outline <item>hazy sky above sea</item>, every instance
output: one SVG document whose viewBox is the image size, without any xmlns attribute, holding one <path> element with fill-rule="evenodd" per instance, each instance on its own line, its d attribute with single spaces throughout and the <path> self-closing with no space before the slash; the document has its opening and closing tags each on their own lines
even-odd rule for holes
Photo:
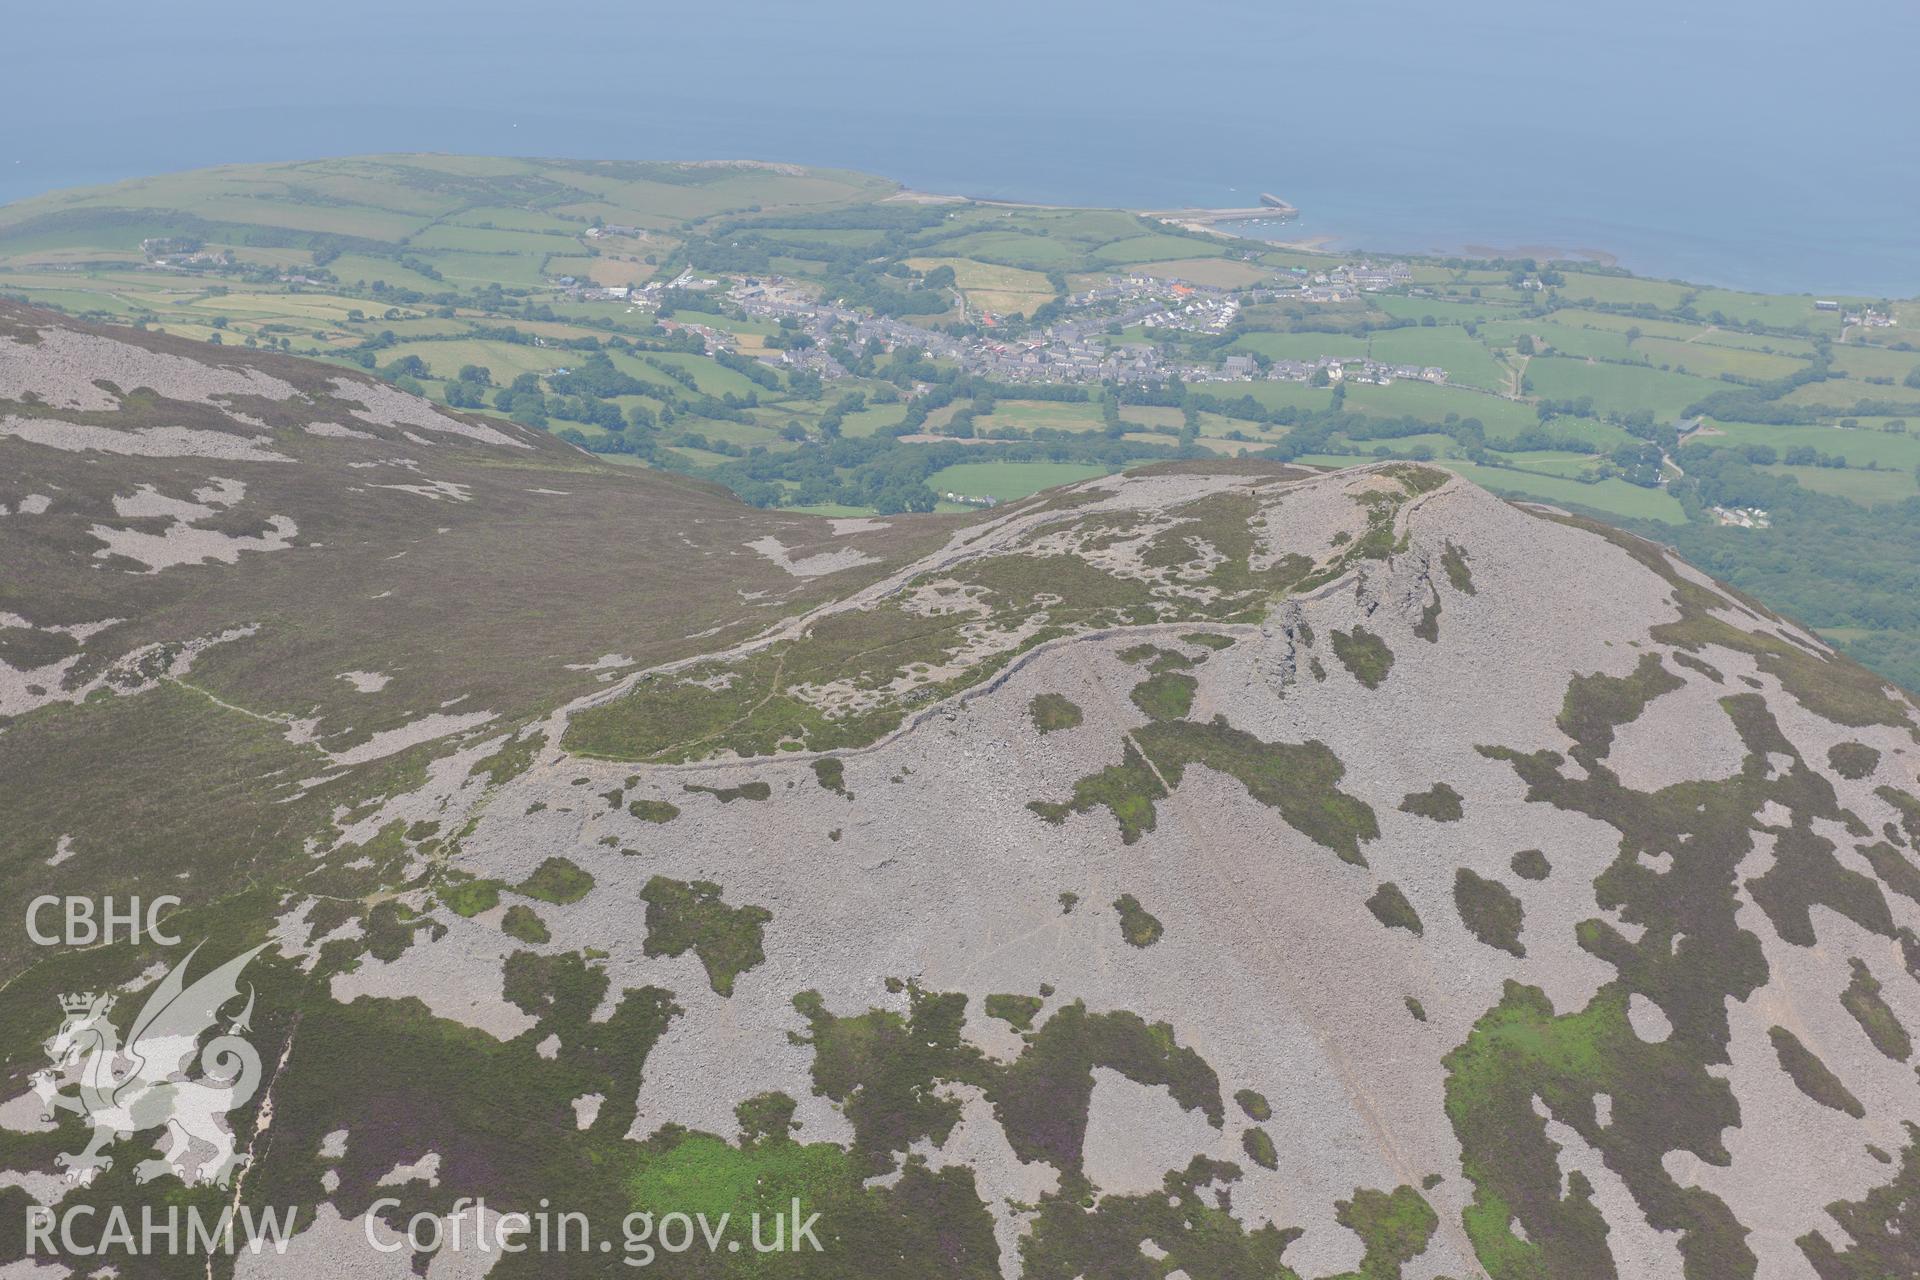
<svg viewBox="0 0 1920 1280">
<path fill-rule="evenodd" d="M 1346 3 L 982 0 L 940 5 L 884 0 L 507 3 L 502 0 L 336 0 L 325 5 L 72 2 L 9 7 L 0 122 L 0 201 L 66 186 L 209 164 L 413 149 L 624 158 L 760 157 L 859 168 L 932 189 L 1044 201 L 1145 206 L 1246 203 L 1270 189 L 1302 207 L 1297 233 L 1338 235 L 1345 244 L 1404 250 L 1533 245 L 1609 250 L 1640 271 L 1753 287 L 1920 294 L 1920 76 L 1920 3 L 1885 0 L 1814 6 L 1765 0 L 1575 5 L 1510 1 L 1350 0 Z"/>
</svg>

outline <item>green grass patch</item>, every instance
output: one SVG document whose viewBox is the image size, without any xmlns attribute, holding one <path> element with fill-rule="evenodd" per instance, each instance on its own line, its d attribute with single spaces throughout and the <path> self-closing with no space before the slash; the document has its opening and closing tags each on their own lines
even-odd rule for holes
<svg viewBox="0 0 1920 1280">
<path fill-rule="evenodd" d="M 683 882 L 656 875 L 642 888 L 641 897 L 647 903 L 645 955 L 676 957 L 691 949 L 704 966 L 713 992 L 730 997 L 737 977 L 765 960 L 762 944 L 763 928 L 773 917 L 765 908 L 753 905 L 730 907 L 722 902 L 720 886 L 708 881 Z"/>
<path fill-rule="evenodd" d="M 844 761 L 837 757 L 823 757 L 814 761 L 813 768 L 817 781 L 822 788 L 850 798 L 852 793 L 846 788 L 844 780 Z"/>
<path fill-rule="evenodd" d="M 1029 707 L 1029 713 L 1036 730 L 1043 734 L 1080 727 L 1084 718 L 1081 708 L 1063 695 L 1055 692 L 1049 692 L 1034 696 Z"/>
<path fill-rule="evenodd" d="M 1237 1091 L 1234 1096 L 1235 1103 L 1248 1118 L 1262 1124 L 1272 1118 L 1272 1109 L 1267 1098 L 1257 1091 L 1248 1088 Z"/>
<path fill-rule="evenodd" d="M 582 899 L 595 885 L 593 876 L 574 862 L 564 857 L 555 856 L 544 859 L 526 881 L 515 887 L 517 893 L 554 904 L 568 904 Z"/>
<path fill-rule="evenodd" d="M 1244 1131 L 1242 1146 L 1245 1153 L 1254 1163 L 1264 1169 L 1275 1170 L 1278 1166 L 1277 1152 L 1271 1136 L 1262 1128 L 1252 1127 Z"/>
<path fill-rule="evenodd" d="M 1407 794 L 1399 806 L 1402 811 L 1443 823 L 1459 821 L 1464 814 L 1463 797 L 1445 782 L 1438 782 L 1426 792 Z"/>
<path fill-rule="evenodd" d="M 463 917 L 473 917 L 498 905 L 501 890 L 506 887 L 502 882 L 489 879 L 468 879 L 443 883 L 436 889 L 436 896 L 454 913 Z"/>
<path fill-rule="evenodd" d="M 1390 881 L 1383 882 L 1367 900 L 1366 907 L 1385 927 L 1405 929 L 1417 936 L 1424 935 L 1424 926 L 1416 910 L 1397 885 Z"/>
<path fill-rule="evenodd" d="M 1045 1002 L 1036 996 L 1016 994 L 990 994 L 984 998 L 983 1008 L 988 1016 L 1007 1022 L 1015 1031 L 1024 1032 L 1032 1029 L 1035 1018 Z"/>
<path fill-rule="evenodd" d="M 1454 885 L 1454 898 L 1456 907 L 1465 926 L 1482 943 L 1521 957 L 1527 954 L 1520 938 L 1524 914 L 1520 900 L 1503 885 L 1463 867 L 1457 870 Z"/>
<path fill-rule="evenodd" d="M 732 787 L 716 787 L 699 784 L 683 784 L 683 791 L 690 793 L 701 793 L 711 795 L 724 805 L 739 800 L 755 802 L 768 800 L 771 795 L 771 786 L 763 781 L 751 781 Z"/>
<path fill-rule="evenodd" d="M 518 940 L 531 944 L 543 944 L 550 941 L 550 934 L 545 924 L 533 909 L 523 904 L 514 904 L 507 909 L 501 920 L 501 931 Z"/>
<path fill-rule="evenodd" d="M 1332 630 L 1331 636 L 1335 655 L 1346 669 L 1368 689 L 1377 689 L 1386 679 L 1394 662 L 1394 655 L 1381 637 L 1356 624 L 1351 631 Z"/>
<path fill-rule="evenodd" d="M 1161 921 L 1146 910 L 1132 894 L 1124 894 L 1112 904 L 1118 914 L 1123 938 L 1130 945 L 1137 948 L 1146 948 L 1160 940 L 1164 931 Z"/>
<path fill-rule="evenodd" d="M 1520 878 L 1532 881 L 1543 881 L 1551 874 L 1551 864 L 1543 851 L 1538 849 L 1530 849 L 1516 852 L 1510 861 L 1511 870 Z"/>
<path fill-rule="evenodd" d="M 1769 1035 L 1781 1068 L 1804 1095 L 1820 1105 L 1842 1112 L 1857 1120 L 1865 1118 L 1865 1108 L 1840 1079 L 1816 1054 L 1786 1028 L 1775 1026 L 1769 1029 Z"/>
<path fill-rule="evenodd" d="M 1182 720 L 1189 714 L 1197 684 L 1193 677 L 1178 672 L 1163 671 L 1136 685 L 1130 696 L 1136 706 L 1154 720 Z"/>
</svg>

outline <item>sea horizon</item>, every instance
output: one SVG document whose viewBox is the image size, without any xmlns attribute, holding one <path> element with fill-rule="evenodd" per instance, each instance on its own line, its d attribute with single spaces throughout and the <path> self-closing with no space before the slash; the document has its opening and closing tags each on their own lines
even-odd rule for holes
<svg viewBox="0 0 1920 1280">
<path fill-rule="evenodd" d="M 400 151 L 606 159 L 754 158 L 860 170 L 923 190 L 1038 203 L 1140 209 L 1245 205 L 1270 190 L 1301 210 L 1279 238 L 1329 237 L 1342 250 L 1431 254 L 1536 245 L 1606 254 L 1637 274 L 1760 292 L 1920 296 L 1920 167 L 1906 161 L 1920 88 L 1903 63 L 1920 42 L 1920 9 L 1871 0 L 1808 22 L 1784 0 L 1744 5 L 1739 22 L 1627 0 L 1606 18 L 1496 0 L 1457 13 L 1406 0 L 1259 9 L 1200 0 L 1176 13 L 984 0 L 966 16 L 877 9 L 866 0 L 826 0 L 809 10 L 733 5 L 652 15 L 641 43 L 529 56 L 551 35 L 541 15 L 513 4 L 429 0 L 391 12 L 366 0 L 341 0 L 325 24 L 270 12 L 192 25 L 127 0 L 106 0 L 87 44 L 90 65 L 113 95 L 72 95 L 40 58 L 13 68 L 25 99 L 61 104 L 33 128 L 0 133 L 0 204 L 63 188 L 214 165 Z M 67 31 L 58 13 L 30 11 L 16 18 L 21 49 L 57 45 Z M 621 30 L 615 0 L 582 0 L 569 27 Z M 420 59 L 451 23 L 463 23 L 462 59 Z"/>
</svg>

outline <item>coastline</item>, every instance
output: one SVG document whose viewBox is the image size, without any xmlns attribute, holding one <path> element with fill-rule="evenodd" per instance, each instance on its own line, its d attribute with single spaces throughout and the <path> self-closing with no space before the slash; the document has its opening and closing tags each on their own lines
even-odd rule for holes
<svg viewBox="0 0 1920 1280">
<path fill-rule="evenodd" d="M 901 183 L 883 200 L 904 204 L 981 206 L 1032 210 L 1123 209 L 1209 236 L 1245 239 L 1300 252 L 1411 257 L 1519 258 L 1569 261 L 1625 270 L 1637 277 L 1745 292 L 1806 296 L 1920 297 L 1920 282 L 1909 291 L 1906 281 L 1830 264 L 1816 276 L 1803 258 L 1760 245 L 1734 255 L 1724 237 L 1682 235 L 1665 239 L 1646 227 L 1621 224 L 1619 239 L 1577 231 L 1565 235 L 1461 229 L 1435 235 L 1431 226 L 1394 227 L 1390 213 L 1385 224 L 1357 232 L 1340 227 L 1341 215 L 1268 208 L 1145 205 L 1097 200 L 1068 202 L 965 195 Z M 170 172 L 162 166 L 157 173 L 113 178 L 84 185 L 11 191 L 0 183 L 0 209 L 63 192 L 120 184 Z M 772 169 L 813 167 L 779 161 L 683 160 L 691 166 L 739 163 Z M 1880 267 L 1901 261 L 1900 252 L 1881 253 L 1875 261 Z M 478 154 L 449 149 L 428 154 L 459 155 Z M 1786 265 L 1796 269 L 1782 279 Z"/>
<path fill-rule="evenodd" d="M 1614 268 L 1620 265 L 1619 256 L 1609 251 L 1587 247 L 1572 248 L 1541 244 L 1521 244 L 1503 248 L 1481 244 L 1468 243 L 1459 247 L 1468 256 L 1487 258 L 1533 258 L 1545 260 L 1581 260 L 1601 267 Z"/>
<path fill-rule="evenodd" d="M 1466 257 L 1487 260 L 1536 259 L 1546 261 L 1581 262 L 1610 269 L 1622 266 L 1619 253 L 1589 246 L 1568 247 L 1545 243 L 1524 243 L 1502 246 L 1470 241 L 1421 249 L 1370 249 L 1337 232 L 1319 231 L 1293 235 L 1277 234 L 1298 221 L 1301 210 L 1289 203 L 1254 207 L 1198 207 L 1134 209 L 1129 211 L 1188 231 L 1231 239 L 1250 239 L 1291 251 L 1332 255 L 1373 252 L 1386 256 L 1429 257 Z M 975 204 L 980 206 L 1032 209 L 1075 209 L 1089 206 L 941 193 L 903 186 L 883 201 L 927 205 Z"/>
<path fill-rule="evenodd" d="M 1914 297 L 1897 282 L 1799 279 L 1783 280 L 1757 279 L 1752 271 L 1735 268 L 1781 261 L 1758 250 L 1738 264 L 1710 254 L 1685 237 L 1671 243 L 1643 244 L 1644 236 L 1628 233 L 1615 244 L 1603 239 L 1535 237 L 1523 230 L 1511 236 L 1468 229 L 1440 235 L 1417 228 L 1356 231 L 1325 227 L 1334 218 L 1294 209 L 1231 207 L 1121 205 L 975 197 L 905 187 L 888 199 L 916 203 L 967 203 L 1010 208 L 1041 209 L 1121 208 L 1196 233 L 1227 239 L 1253 240 L 1283 250 L 1331 255 L 1372 255 L 1403 258 L 1561 261 L 1626 272 L 1640 279 L 1680 282 L 1699 287 L 1784 296 L 1851 296 Z"/>
<path fill-rule="evenodd" d="M 1641 279 L 1674 279 L 1624 265 L 1619 252 L 1590 246 L 1574 247 L 1543 242 L 1524 242 L 1502 245 L 1466 240 L 1417 248 L 1391 247 L 1364 243 L 1358 237 L 1334 231 L 1315 231 L 1302 234 L 1261 234 L 1257 228 L 1238 234 L 1285 249 L 1326 254 L 1375 254 L 1388 257 L 1444 258 L 1465 258 L 1481 260 L 1514 260 L 1528 258 L 1539 260 L 1579 263 L 1607 269 L 1623 268 Z M 1213 229 L 1195 226 L 1200 230 Z"/>
</svg>

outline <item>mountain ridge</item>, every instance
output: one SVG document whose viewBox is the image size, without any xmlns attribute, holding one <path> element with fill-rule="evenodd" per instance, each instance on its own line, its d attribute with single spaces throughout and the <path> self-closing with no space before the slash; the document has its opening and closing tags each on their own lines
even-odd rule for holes
<svg viewBox="0 0 1920 1280">
<path fill-rule="evenodd" d="M 683 481 L 610 468 L 541 433 L 468 419 L 320 366 L 102 330 L 10 306 L 0 313 L 0 541 L 9 717 L 0 727 L 9 902 L 43 891 L 179 892 L 178 932 L 232 949 L 267 940 L 256 1041 L 284 1066 L 246 1192 L 305 1206 L 289 1267 L 313 1270 L 381 1195 L 439 1215 L 468 1193 L 507 1208 L 548 1196 L 615 1218 L 693 1167 L 730 1186 L 808 1152 L 800 1189 L 835 1242 L 810 1273 L 1072 1276 L 1855 1276 L 1911 1267 L 1920 1147 L 1909 1029 L 1920 1024 L 1919 707 L 1803 630 L 1640 539 L 1403 462 L 1325 473 L 1258 464 L 1170 463 L 1053 490 L 975 516 L 832 520 L 753 510 Z M 7 1098 L 24 1093 L 61 991 L 134 982 L 164 947 L 31 954 L 12 942 L 0 951 Z M 140 1200 L 126 1163 L 77 1188 L 51 1175 L 74 1127 L 0 1130 L 8 1201 Z M 111 390 L 47 367 L 80 334 Z M 382 1182 L 432 1154 L 443 1184 Z"/>
</svg>

